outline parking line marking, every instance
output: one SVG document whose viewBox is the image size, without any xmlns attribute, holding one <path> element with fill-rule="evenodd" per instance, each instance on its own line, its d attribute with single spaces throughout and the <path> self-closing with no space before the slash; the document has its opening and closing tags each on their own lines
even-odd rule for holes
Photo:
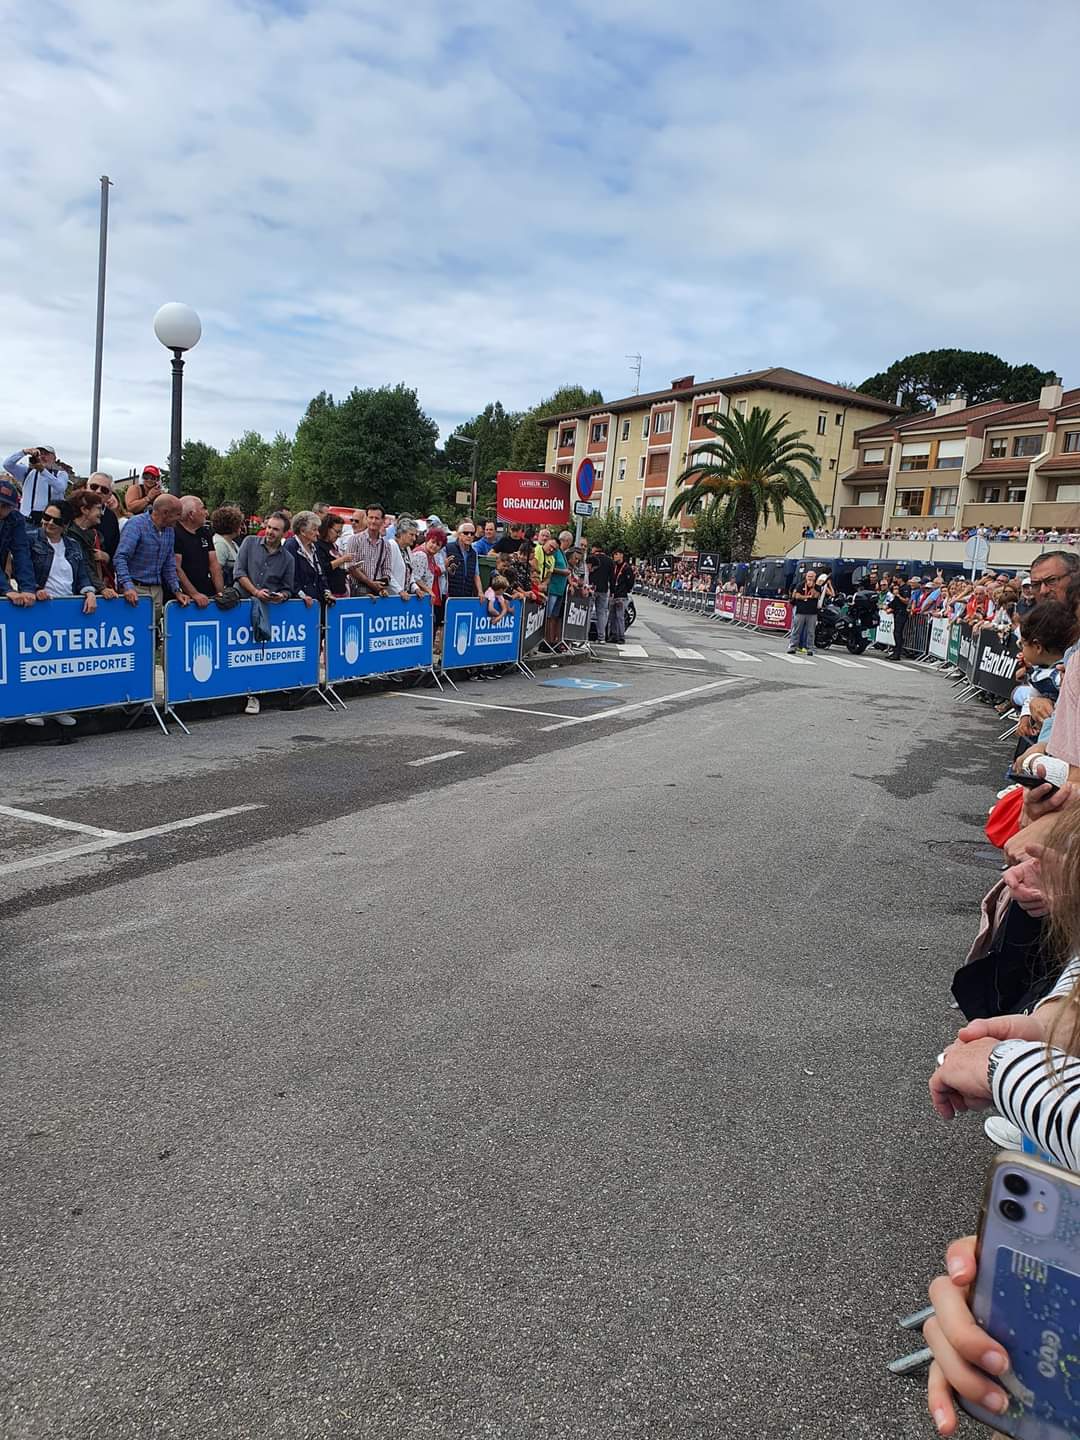
<svg viewBox="0 0 1080 1440">
<path fill-rule="evenodd" d="M 123 833 L 114 830 L 93 826 L 49 816 L 38 812 L 0 805 L 0 814 L 65 830 L 73 831 L 101 838 L 111 838 Z"/>
<path fill-rule="evenodd" d="M 766 653 L 779 660 L 798 665 L 813 665 L 814 661 L 810 659 L 785 652 L 767 651 Z"/>
<path fill-rule="evenodd" d="M 32 856 L 6 864 L 3 868 L 3 875 L 18 873 L 88 855 L 208 823 L 265 807 L 260 804 L 244 804 L 219 811 L 206 813 L 133 832 L 118 832 L 111 838 L 98 840 L 37 856 Z"/>
<path fill-rule="evenodd" d="M 648 653 L 644 646 L 636 644 L 621 644 L 617 646 L 620 657 L 629 658 L 647 658 Z"/>
<path fill-rule="evenodd" d="M 836 665 L 849 668 L 864 668 L 860 663 L 843 657 L 820 654 L 817 658 Z"/>
<path fill-rule="evenodd" d="M 736 678 L 731 677 L 690 689 L 587 715 L 564 720 L 558 724 L 540 727 L 542 733 L 600 720 L 622 716 L 642 708 L 684 698 L 740 682 Z"/>
<path fill-rule="evenodd" d="M 443 752 L 418 759 L 407 763 L 411 766 L 416 767 L 425 766 L 429 764 L 455 757 L 466 753 L 462 750 L 450 750 L 452 751 Z"/>
<path fill-rule="evenodd" d="M 672 646 L 672 650 L 675 657 L 681 660 L 702 660 L 706 657 L 701 652 L 693 648 L 683 648 Z"/>
<path fill-rule="evenodd" d="M 476 708 L 526 714 L 549 718 L 572 719 L 556 712 L 501 705 L 434 695 L 419 696 L 400 692 L 393 692 L 396 697 L 405 700 L 411 699 L 417 701 L 445 703 L 468 706 Z"/>
</svg>

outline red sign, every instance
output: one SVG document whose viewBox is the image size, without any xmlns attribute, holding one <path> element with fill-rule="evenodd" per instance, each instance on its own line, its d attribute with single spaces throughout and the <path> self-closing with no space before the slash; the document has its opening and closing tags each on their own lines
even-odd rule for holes
<svg viewBox="0 0 1080 1440">
<path fill-rule="evenodd" d="M 779 630 L 786 631 L 790 630 L 792 622 L 792 605 L 787 601 L 772 599 L 765 599 L 758 602 L 759 608 L 756 624 L 761 628 L 769 630 Z"/>
<path fill-rule="evenodd" d="M 499 471 L 497 475 L 497 518 L 504 522 L 530 524 L 558 523 L 568 520 L 570 512 L 570 481 L 564 477 L 541 472 Z"/>
<path fill-rule="evenodd" d="M 595 485 L 595 468 L 591 459 L 584 458 L 578 468 L 576 478 L 576 486 L 579 497 L 584 502 L 590 501 Z"/>
<path fill-rule="evenodd" d="M 717 589 L 715 603 L 715 613 L 735 617 L 737 596 L 731 593 L 724 593 Z"/>
</svg>

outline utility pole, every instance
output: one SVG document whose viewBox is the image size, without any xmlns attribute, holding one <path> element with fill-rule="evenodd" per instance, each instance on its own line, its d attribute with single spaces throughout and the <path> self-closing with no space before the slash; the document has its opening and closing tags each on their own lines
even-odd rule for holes
<svg viewBox="0 0 1080 1440">
<path fill-rule="evenodd" d="M 635 373 L 636 379 L 635 387 L 633 393 L 636 395 L 640 393 L 640 381 L 642 365 L 642 357 L 641 353 L 626 355 L 626 359 L 632 362 L 630 366 L 631 371 Z"/>
<path fill-rule="evenodd" d="M 100 177 L 101 190 L 100 211 L 96 330 L 90 457 L 89 474 L 98 469 L 99 451 L 100 417 L 105 301 L 109 192 L 112 183 L 106 174 Z"/>
</svg>

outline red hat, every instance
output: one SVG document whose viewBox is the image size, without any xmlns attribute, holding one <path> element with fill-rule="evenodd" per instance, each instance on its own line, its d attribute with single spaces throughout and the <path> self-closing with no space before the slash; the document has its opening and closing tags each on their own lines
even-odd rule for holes
<svg viewBox="0 0 1080 1440">
<path fill-rule="evenodd" d="M 142 473 L 143 477 L 149 475 L 156 479 L 160 479 L 161 473 L 160 469 L 156 466 L 151 464 L 143 467 Z"/>
</svg>

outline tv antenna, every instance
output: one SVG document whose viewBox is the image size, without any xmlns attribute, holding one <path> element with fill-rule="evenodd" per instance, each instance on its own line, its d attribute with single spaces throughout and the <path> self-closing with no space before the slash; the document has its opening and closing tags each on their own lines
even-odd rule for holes
<svg viewBox="0 0 1080 1440">
<path fill-rule="evenodd" d="M 642 357 L 641 353 L 636 353 L 625 356 L 628 361 L 632 362 L 630 366 L 631 371 L 635 373 L 636 379 L 634 394 L 636 395 L 640 393 L 640 381 L 642 365 Z"/>
</svg>

